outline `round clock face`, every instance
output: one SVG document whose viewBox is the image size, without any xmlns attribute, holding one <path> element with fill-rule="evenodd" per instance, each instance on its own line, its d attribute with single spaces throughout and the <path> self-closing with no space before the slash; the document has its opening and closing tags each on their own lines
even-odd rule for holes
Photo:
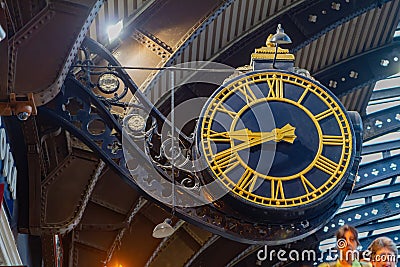
<svg viewBox="0 0 400 267">
<path fill-rule="evenodd" d="M 203 108 L 198 128 L 198 148 L 205 160 L 208 173 L 222 184 L 235 196 L 244 201 L 268 207 L 290 207 L 304 205 L 320 199 L 342 183 L 345 174 L 352 160 L 353 152 L 352 130 L 343 108 L 334 95 L 321 88 L 318 84 L 306 78 L 290 73 L 275 70 L 249 73 L 231 81 L 217 90 Z"/>
</svg>

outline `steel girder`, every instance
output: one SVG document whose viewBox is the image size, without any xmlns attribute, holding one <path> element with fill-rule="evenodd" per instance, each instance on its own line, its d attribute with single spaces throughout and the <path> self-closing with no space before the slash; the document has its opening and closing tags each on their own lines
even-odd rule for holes
<svg viewBox="0 0 400 267">
<path fill-rule="evenodd" d="M 397 130 L 400 128 L 400 107 L 396 106 L 391 108 L 386 109 L 367 115 L 363 120 L 364 133 L 363 140 L 368 141 L 372 139 Z"/>
<path fill-rule="evenodd" d="M 400 96 L 400 87 L 397 86 L 397 87 L 388 88 L 377 91 L 374 91 L 371 96 L 370 101 L 376 101 L 381 100 L 388 99 Z"/>
<path fill-rule="evenodd" d="M 384 194 L 391 194 L 389 193 L 400 191 L 400 184 L 395 184 L 397 185 L 389 185 L 377 187 L 369 189 L 357 190 L 353 191 L 352 194 L 347 197 L 346 200 L 351 200 L 363 198 L 369 198 L 373 196 Z"/>
<path fill-rule="evenodd" d="M 369 224 L 360 226 L 356 229 L 360 232 L 369 232 L 378 230 L 388 228 L 394 227 L 400 225 L 400 219 L 393 219 L 395 220 L 391 220 L 382 222 L 376 222 Z"/>
<path fill-rule="evenodd" d="M 11 8 L 14 16 L 7 27 L 13 29 L 12 25 L 17 25 L 15 33 L 10 30 L 7 44 L 0 47 L 0 55 L 6 55 L 4 51 L 9 49 L 5 60 L 0 60 L 0 69 L 5 70 L 0 73 L 0 99 L 7 102 L 10 92 L 22 96 L 33 93 L 36 106 L 43 105 L 55 97 L 60 90 L 64 80 L 88 29 L 103 3 L 103 0 L 70 1 L 55 0 L 35 5 L 28 0 L 10 1 L 7 6 Z M 51 44 L 51 49 L 47 46 L 43 44 Z M 40 11 L 36 7 L 42 7 Z"/>
<path fill-rule="evenodd" d="M 400 62 L 394 60 L 395 57 L 400 55 L 400 42 L 396 42 L 371 50 L 367 51 L 355 56 L 342 61 L 318 72 L 313 76 L 323 84 L 325 84 L 336 96 L 342 96 L 358 88 L 360 88 L 397 73 L 400 66 Z"/>
<path fill-rule="evenodd" d="M 177 49 L 171 53 L 172 55 L 165 64 L 164 66 L 171 66 L 175 61 L 192 42 L 204 31 L 209 24 L 210 24 L 234 2 L 236 0 L 227 0 L 218 8 L 204 21 L 199 25 L 183 43 L 181 43 Z"/>
<path fill-rule="evenodd" d="M 366 155 L 370 154 L 387 152 L 400 148 L 400 141 L 394 140 L 396 141 L 391 141 L 374 144 L 367 145 L 363 146 L 362 151 L 362 155 Z"/>
<path fill-rule="evenodd" d="M 360 166 L 354 187 L 354 190 L 356 190 L 372 184 L 390 178 L 394 177 L 400 174 L 400 154 L 395 156 L 389 157 L 373 162 Z"/>
</svg>

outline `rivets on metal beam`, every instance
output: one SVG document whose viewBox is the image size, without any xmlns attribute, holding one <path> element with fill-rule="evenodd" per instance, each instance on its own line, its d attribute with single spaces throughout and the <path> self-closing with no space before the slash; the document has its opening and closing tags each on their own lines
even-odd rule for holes
<svg viewBox="0 0 400 267">
<path fill-rule="evenodd" d="M 332 2 L 331 7 L 331 9 L 338 11 L 340 10 L 340 3 Z"/>
<path fill-rule="evenodd" d="M 314 23 L 318 22 L 317 21 L 317 17 L 318 19 L 317 15 L 312 15 L 310 14 L 308 18 L 308 21 Z"/>
</svg>

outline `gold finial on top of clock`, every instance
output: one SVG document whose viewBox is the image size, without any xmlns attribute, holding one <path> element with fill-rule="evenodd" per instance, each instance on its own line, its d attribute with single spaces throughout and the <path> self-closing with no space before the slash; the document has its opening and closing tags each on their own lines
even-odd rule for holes
<svg viewBox="0 0 400 267">
<path fill-rule="evenodd" d="M 279 47 L 280 44 L 287 44 L 291 43 L 291 40 L 287 34 L 285 34 L 283 29 L 279 23 L 278 25 L 276 34 L 270 34 L 266 41 L 266 45 L 260 48 L 256 48 L 254 53 L 251 54 L 251 65 L 254 66 L 255 61 L 262 61 L 259 63 L 273 61 L 272 68 L 275 68 L 275 61 L 279 61 L 294 62 L 295 58 L 293 54 L 290 54 L 288 49 L 284 49 Z"/>
</svg>

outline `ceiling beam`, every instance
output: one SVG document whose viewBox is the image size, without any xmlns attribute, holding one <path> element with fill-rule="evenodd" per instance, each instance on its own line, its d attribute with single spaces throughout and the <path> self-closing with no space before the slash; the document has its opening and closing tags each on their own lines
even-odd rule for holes
<svg viewBox="0 0 400 267">
<path fill-rule="evenodd" d="M 400 67 L 400 61 L 395 61 L 394 58 L 400 56 L 400 42 L 394 42 L 375 49 L 369 50 L 361 53 L 332 65 L 315 73 L 314 76 L 317 80 L 323 84 L 337 96 L 339 97 L 347 94 L 357 89 L 397 73 Z"/>
<path fill-rule="evenodd" d="M 395 140 L 393 141 L 383 142 L 374 144 L 364 145 L 362 149 L 362 155 L 367 155 L 376 153 L 380 153 L 389 152 L 392 150 L 399 149 L 400 147 L 400 142 L 399 140 Z"/>
<path fill-rule="evenodd" d="M 372 184 L 386 179 L 391 178 L 397 175 L 400 175 L 400 154 L 395 156 L 389 157 L 379 160 L 366 164 L 360 166 L 354 187 L 354 190 L 356 190 Z"/>
<path fill-rule="evenodd" d="M 366 116 L 363 120 L 363 126 L 364 130 L 363 139 L 365 142 L 392 132 L 397 131 L 400 127 L 400 106 L 394 106 L 396 107 L 389 108 L 376 112 L 370 114 Z"/>
<path fill-rule="evenodd" d="M 53 0 L 48 2 L 44 8 L 28 21 L 24 20 L 24 25 L 19 29 L 8 40 L 9 49 L 8 60 L 1 60 L 1 65 L 8 65 L 8 71 L 0 73 L 0 81 L 7 81 L 6 87 L 0 87 L 0 100 L 8 101 L 8 94 L 13 93 L 22 96 L 33 93 L 36 107 L 42 105 L 48 102 L 55 97 L 60 90 L 66 76 L 89 27 L 93 20 L 97 12 L 103 4 L 104 0 L 89 0 L 78 3 L 77 1 Z"/>
</svg>

